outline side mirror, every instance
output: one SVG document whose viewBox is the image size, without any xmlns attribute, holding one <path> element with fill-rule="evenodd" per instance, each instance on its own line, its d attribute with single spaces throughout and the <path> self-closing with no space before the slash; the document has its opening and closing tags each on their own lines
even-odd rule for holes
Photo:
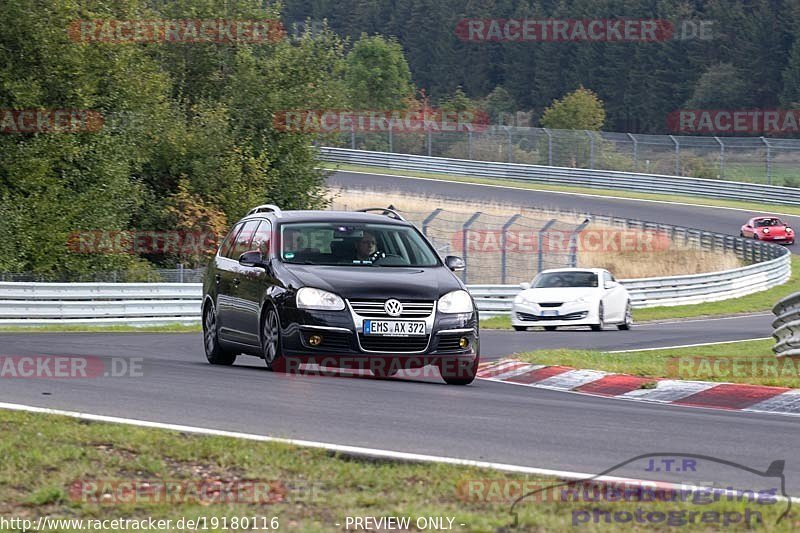
<svg viewBox="0 0 800 533">
<path fill-rule="evenodd" d="M 531 288 L 531 283 L 527 282 L 522 282 L 521 284 L 520 282 L 520 286 L 523 290 L 527 290 Z"/>
<path fill-rule="evenodd" d="M 261 252 L 256 250 L 257 251 L 248 251 L 242 254 L 239 258 L 239 264 L 243 266 L 250 267 L 257 267 L 266 269 L 267 265 L 263 258 Z"/>
<path fill-rule="evenodd" d="M 619 286 L 619 283 L 615 281 L 606 281 L 604 284 L 604 288 L 607 289 L 611 289 L 615 288 Z"/>
<path fill-rule="evenodd" d="M 465 264 L 462 258 L 455 256 L 447 256 L 445 259 L 445 264 L 450 270 L 455 272 L 458 271 L 463 271 L 465 268 Z"/>
</svg>

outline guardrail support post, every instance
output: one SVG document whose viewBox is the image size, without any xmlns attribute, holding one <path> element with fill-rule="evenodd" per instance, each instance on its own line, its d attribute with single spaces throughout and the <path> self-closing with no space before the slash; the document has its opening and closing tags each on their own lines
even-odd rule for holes
<svg viewBox="0 0 800 533">
<path fill-rule="evenodd" d="M 537 274 L 543 270 L 543 238 L 546 231 L 553 225 L 557 222 L 557 219 L 550 219 L 539 231 L 537 237 L 537 245 L 538 259 Z"/>
<path fill-rule="evenodd" d="M 462 280 L 465 284 L 467 282 L 468 266 L 468 259 L 467 261 L 468 252 L 467 248 L 468 244 L 468 234 L 470 226 L 479 218 L 482 213 L 480 212 L 475 212 L 462 226 L 462 253 L 465 266 L 464 270 L 462 272 Z"/>
<path fill-rule="evenodd" d="M 509 164 L 514 162 L 513 149 L 513 144 L 512 133 L 510 127 L 505 127 L 508 138 L 508 160 Z"/>
<path fill-rule="evenodd" d="M 762 136 L 761 139 L 764 144 L 765 144 L 766 148 L 766 169 L 767 181 L 768 185 L 772 185 L 772 167 L 771 146 L 766 138 Z"/>
<path fill-rule="evenodd" d="M 633 146 L 633 160 L 634 170 L 638 169 L 638 142 L 636 138 L 630 133 L 627 133 L 628 137 L 632 140 Z"/>
<path fill-rule="evenodd" d="M 577 266 L 577 237 L 589 223 L 591 221 L 587 218 L 571 233 L 569 241 L 569 266 L 573 268 Z"/>
<path fill-rule="evenodd" d="M 429 157 L 432 156 L 432 132 L 431 128 L 427 128 L 427 153 Z"/>
<path fill-rule="evenodd" d="M 725 152 L 725 146 L 723 142 L 716 136 L 713 138 L 719 143 L 720 147 L 720 179 L 724 179 L 724 174 Z"/>
<path fill-rule="evenodd" d="M 468 155 L 468 159 L 473 159 L 473 140 L 472 131 L 468 131 L 467 134 Z"/>
<path fill-rule="evenodd" d="M 388 131 L 388 136 L 389 152 L 393 154 L 393 126 L 391 120 L 390 123 Z"/>
<path fill-rule="evenodd" d="M 545 133 L 547 134 L 548 138 L 548 166 L 553 166 L 553 150 L 552 135 L 548 129 L 549 128 L 542 128 Z"/>
<path fill-rule="evenodd" d="M 590 142 L 590 155 L 589 168 L 594 170 L 595 166 L 595 145 L 594 138 L 589 130 L 584 130 L 589 138 Z"/>
<path fill-rule="evenodd" d="M 681 176 L 680 151 L 680 145 L 673 135 L 669 135 L 669 137 L 673 142 L 675 146 L 675 176 Z"/>
<path fill-rule="evenodd" d="M 422 229 L 423 235 L 428 236 L 427 229 L 429 225 L 443 210 L 442 208 L 438 208 L 433 211 L 423 220 L 422 225 Z"/>
<path fill-rule="evenodd" d="M 502 226 L 501 241 L 501 283 L 506 285 L 506 283 L 507 248 L 507 230 L 512 225 L 521 217 L 521 214 L 515 214 Z"/>
</svg>

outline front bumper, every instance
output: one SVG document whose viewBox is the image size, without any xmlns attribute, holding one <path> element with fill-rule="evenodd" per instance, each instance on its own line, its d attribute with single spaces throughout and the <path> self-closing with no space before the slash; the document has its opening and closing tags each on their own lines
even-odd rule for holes
<svg viewBox="0 0 800 533">
<path fill-rule="evenodd" d="M 376 359 L 405 361 L 410 368 L 434 364 L 442 360 L 456 360 L 474 361 L 480 354 L 480 344 L 477 313 L 458 315 L 446 315 L 435 312 L 425 336 L 411 337 L 366 337 L 358 330 L 350 311 L 314 311 L 285 308 L 281 316 L 282 349 L 285 356 L 301 361 L 314 362 L 325 360 L 332 365 L 339 359 L 344 367 L 348 361 L 356 363 Z M 313 335 L 322 339 L 316 346 L 310 342 Z M 463 337 L 468 345 L 463 349 L 459 343 Z"/>
<path fill-rule="evenodd" d="M 599 323 L 599 318 L 597 314 L 597 308 L 596 304 L 567 302 L 556 308 L 542 308 L 535 304 L 523 304 L 513 303 L 511 318 L 512 325 L 528 327 L 535 326 L 580 326 L 591 325 Z"/>
</svg>

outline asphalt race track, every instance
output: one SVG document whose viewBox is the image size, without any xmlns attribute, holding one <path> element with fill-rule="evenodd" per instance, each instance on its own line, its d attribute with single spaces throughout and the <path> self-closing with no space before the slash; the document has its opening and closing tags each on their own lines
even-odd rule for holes
<svg viewBox="0 0 800 533">
<path fill-rule="evenodd" d="M 586 189 L 587 196 L 512 188 L 498 187 L 427 179 L 423 180 L 398 176 L 385 176 L 347 172 L 336 172 L 329 177 L 327 183 L 332 186 L 400 194 L 422 194 L 479 203 L 495 202 L 507 205 L 581 212 L 624 217 L 737 235 L 741 227 L 751 216 L 760 214 L 736 209 L 701 207 L 691 205 L 654 202 L 643 202 L 639 200 L 606 198 L 601 196 L 591 196 L 591 189 Z M 796 228 L 800 228 L 800 216 L 780 216 Z M 781 206 L 775 206 L 775 212 L 781 212 Z M 790 247 L 796 254 L 797 244 Z"/>
<path fill-rule="evenodd" d="M 205 362 L 200 334 L 7 334 L 0 336 L 3 355 L 67 355 L 142 358 L 142 376 L 69 379 L 3 379 L 0 401 L 96 414 L 365 447 L 596 474 L 642 453 L 705 454 L 764 470 L 775 459 L 787 459 L 788 493 L 800 496 L 800 468 L 795 460 L 800 418 L 644 404 L 481 381 L 467 387 L 446 386 L 436 377 L 412 380 L 275 374 L 265 370 L 260 359 L 241 355 L 235 367 L 212 367 Z M 751 482 L 749 474 L 712 463 L 698 473 L 681 473 L 680 481 L 744 484 Z M 674 474 L 621 470 L 613 474 L 677 481 Z"/>
<path fill-rule="evenodd" d="M 795 460 L 800 417 L 795 417 L 629 402 L 478 380 L 469 387 L 445 386 L 437 376 L 410 379 L 277 374 L 267 371 L 258 358 L 241 356 L 234 367 L 212 367 L 205 362 L 200 334 L 104 333 L 0 334 L 0 356 L 52 355 L 94 356 L 108 363 L 110 358 L 142 358 L 142 376 L 69 379 L 2 379 L 0 402 L 339 444 L 596 474 L 643 453 L 704 454 L 763 470 L 774 460 L 786 459 L 787 492 L 800 497 L 800 466 Z M 736 234 L 748 214 L 739 211 L 483 187 L 473 185 L 338 173 L 330 178 L 330 184 L 399 192 L 424 191 L 428 194 L 616 215 Z M 627 332 L 610 329 L 600 333 L 565 329 L 554 332 L 482 331 L 484 361 L 526 350 L 563 347 L 619 350 L 765 337 L 771 335 L 771 316 L 764 313 L 746 317 L 640 325 Z M 613 474 L 650 479 L 746 485 L 752 477 L 740 470 L 709 463 L 703 471 L 674 473 L 620 469 Z M 800 217 L 788 217 L 796 226 Z"/>
</svg>

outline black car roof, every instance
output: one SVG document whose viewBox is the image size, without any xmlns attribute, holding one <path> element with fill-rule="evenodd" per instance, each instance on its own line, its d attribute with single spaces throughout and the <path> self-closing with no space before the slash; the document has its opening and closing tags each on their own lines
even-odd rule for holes
<svg viewBox="0 0 800 533">
<path fill-rule="evenodd" d="M 315 222 L 372 223 L 387 224 L 407 226 L 411 225 L 409 222 L 393 218 L 385 215 L 348 211 L 293 210 L 281 211 L 280 216 L 273 212 L 265 212 L 255 213 L 244 217 L 240 220 L 246 220 L 256 218 L 268 218 L 278 223 L 295 222 Z"/>
</svg>

